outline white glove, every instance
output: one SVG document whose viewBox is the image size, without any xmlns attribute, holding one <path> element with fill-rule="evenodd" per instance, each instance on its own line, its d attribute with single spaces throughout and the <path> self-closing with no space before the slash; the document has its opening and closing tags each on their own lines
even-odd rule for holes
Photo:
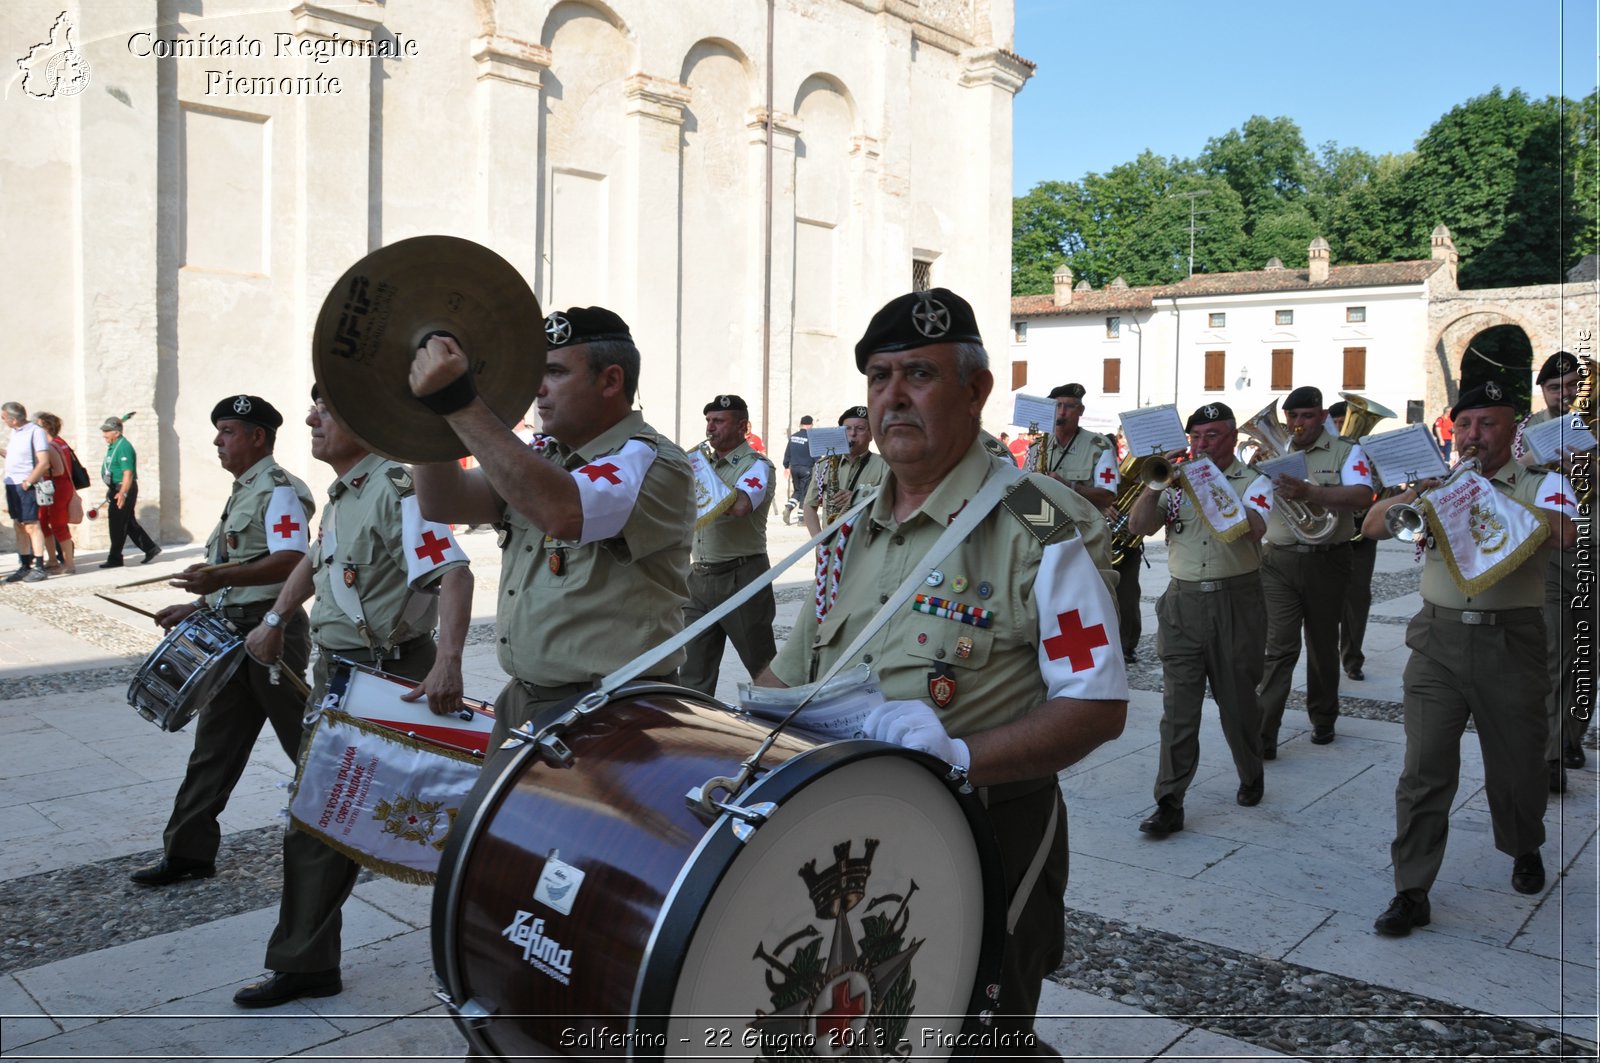
<svg viewBox="0 0 1600 1063">
<path fill-rule="evenodd" d="M 861 724 L 866 737 L 926 752 L 964 770 L 971 767 L 970 751 L 964 740 L 950 737 L 932 707 L 920 701 L 888 701 L 872 710 Z"/>
</svg>

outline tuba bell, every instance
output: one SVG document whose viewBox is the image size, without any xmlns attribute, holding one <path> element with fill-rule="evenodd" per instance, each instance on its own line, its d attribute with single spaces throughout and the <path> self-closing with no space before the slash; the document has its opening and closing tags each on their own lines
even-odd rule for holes
<svg viewBox="0 0 1600 1063">
<path fill-rule="evenodd" d="M 1339 435 L 1344 438 L 1354 440 L 1371 433 L 1372 428 L 1381 420 L 1398 418 L 1398 414 L 1379 403 L 1352 392 L 1339 392 L 1340 396 L 1347 404 L 1346 412 L 1339 428 Z"/>
<path fill-rule="evenodd" d="M 1271 459 L 1287 455 L 1292 447 L 1292 437 L 1277 415 L 1277 400 L 1275 399 L 1239 428 L 1239 433 L 1247 439 L 1238 448 L 1239 460 L 1245 460 L 1246 446 L 1254 445 L 1251 461 L 1261 458 Z M 1309 545 L 1318 545 L 1328 542 L 1337 529 L 1337 516 L 1323 506 L 1295 499 L 1279 498 L 1275 504 L 1283 514 L 1296 538 Z"/>
</svg>

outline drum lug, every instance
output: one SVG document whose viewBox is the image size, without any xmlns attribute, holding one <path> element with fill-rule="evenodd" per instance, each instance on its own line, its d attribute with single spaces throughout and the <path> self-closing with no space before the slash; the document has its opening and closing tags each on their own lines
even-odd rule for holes
<svg viewBox="0 0 1600 1063">
<path fill-rule="evenodd" d="M 556 734 L 548 734 L 538 738 L 538 747 L 543 758 L 553 766 L 564 767 L 570 767 L 574 760 L 574 756 L 569 746 Z"/>
<path fill-rule="evenodd" d="M 433 994 L 447 1009 L 455 1017 L 470 1028 L 477 1029 L 486 1024 L 494 1015 L 494 1009 L 486 1005 L 477 998 L 472 998 L 458 1007 L 450 993 L 442 989 L 437 989 Z"/>
</svg>

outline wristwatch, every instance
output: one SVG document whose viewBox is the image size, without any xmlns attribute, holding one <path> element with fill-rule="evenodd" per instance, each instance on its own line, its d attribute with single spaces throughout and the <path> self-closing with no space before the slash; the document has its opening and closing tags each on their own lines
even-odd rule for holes
<svg viewBox="0 0 1600 1063">
<path fill-rule="evenodd" d="M 275 629 L 282 627 L 283 623 L 283 618 L 275 611 L 268 611 L 263 617 L 262 622 L 265 626 Z"/>
</svg>

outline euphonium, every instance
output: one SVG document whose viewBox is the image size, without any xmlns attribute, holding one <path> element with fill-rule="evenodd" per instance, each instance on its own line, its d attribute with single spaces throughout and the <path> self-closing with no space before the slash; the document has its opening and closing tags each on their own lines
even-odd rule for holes
<svg viewBox="0 0 1600 1063">
<path fill-rule="evenodd" d="M 1323 544 L 1331 539 L 1337 527 L 1337 516 L 1324 507 L 1310 502 L 1279 497 L 1275 503 L 1283 514 L 1296 538 L 1309 545 Z M 1292 445 L 1292 438 L 1277 416 L 1277 400 L 1274 400 L 1238 429 L 1248 442 L 1239 445 L 1238 456 L 1244 461 L 1245 446 L 1252 442 L 1256 448 L 1256 456 L 1272 459 L 1288 454 Z"/>
<path fill-rule="evenodd" d="M 1113 505 L 1118 517 L 1106 520 L 1112 537 L 1110 553 L 1112 565 L 1120 564 L 1125 557 L 1140 546 L 1144 536 L 1131 535 L 1128 531 L 1129 515 L 1140 491 L 1148 487 L 1162 491 L 1173 484 L 1175 473 L 1172 464 L 1162 455 L 1149 455 L 1138 457 L 1131 454 L 1120 463 L 1121 484 Z"/>
<path fill-rule="evenodd" d="M 1414 543 L 1425 535 L 1426 521 L 1420 503 L 1423 492 L 1419 492 L 1418 498 L 1412 503 L 1398 503 L 1389 507 L 1384 514 L 1385 527 L 1392 537 L 1405 543 Z M 1439 486 L 1447 486 L 1464 473 L 1477 471 L 1480 464 L 1476 457 L 1477 447 L 1467 447 L 1462 450 L 1459 461 L 1451 469 Z"/>
</svg>

